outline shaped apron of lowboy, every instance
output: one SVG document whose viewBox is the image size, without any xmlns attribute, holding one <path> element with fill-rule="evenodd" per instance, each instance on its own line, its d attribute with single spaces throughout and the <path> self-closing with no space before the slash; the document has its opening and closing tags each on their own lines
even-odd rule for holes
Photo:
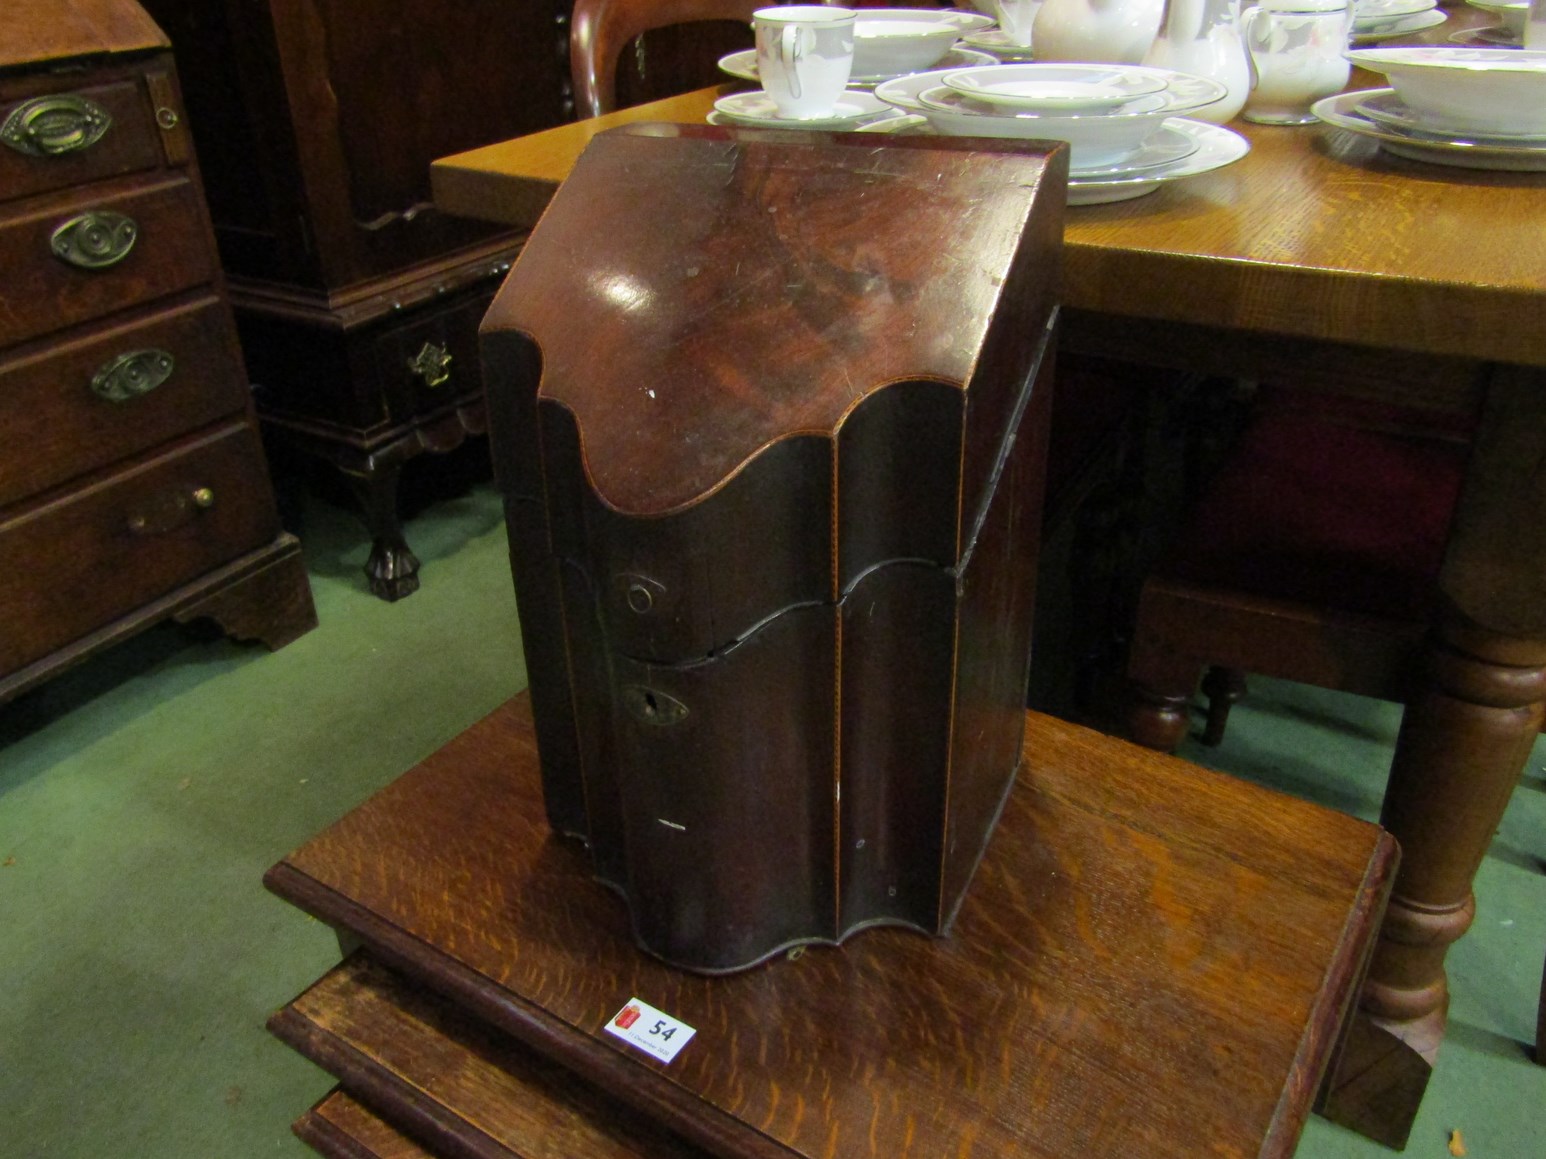
<svg viewBox="0 0 1546 1159">
<path fill-rule="evenodd" d="M 1035 581 L 1067 152 L 1015 142 L 644 125 L 598 135 L 551 203 L 483 323 L 494 457 L 503 494 L 550 821 L 589 844 L 598 877 L 626 898 L 639 944 L 665 960 L 700 972 L 740 969 L 794 944 L 838 941 L 863 925 L 889 921 L 945 933 L 985 845 L 1019 760 Z"/>
</svg>

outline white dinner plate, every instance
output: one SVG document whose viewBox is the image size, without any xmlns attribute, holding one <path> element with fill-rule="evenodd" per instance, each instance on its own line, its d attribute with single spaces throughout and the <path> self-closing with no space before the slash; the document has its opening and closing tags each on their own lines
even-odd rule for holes
<svg viewBox="0 0 1546 1159">
<path fill-rule="evenodd" d="M 730 76 L 760 84 L 755 48 L 727 54 L 718 61 L 719 69 Z M 956 45 L 930 70 L 990 65 L 997 63 L 997 58 L 990 54 Z M 849 85 L 862 87 L 877 84 L 901 75 L 912 75 L 903 73 L 872 76 L 850 76 Z"/>
<path fill-rule="evenodd" d="M 1173 165 L 1192 156 L 1201 146 L 1201 141 L 1194 135 L 1172 123 L 1183 119 L 1176 118 L 1164 123 L 1159 129 L 1144 140 L 1137 151 L 1117 162 L 1080 169 L 1070 169 L 1070 179 L 1093 180 L 1112 178 Z"/>
<path fill-rule="evenodd" d="M 1164 184 L 1216 170 L 1240 160 L 1250 152 L 1250 142 L 1241 135 L 1221 126 L 1180 117 L 1167 120 L 1163 127 L 1185 134 L 1199 146 L 1191 155 L 1166 165 L 1132 174 L 1111 177 L 1069 178 L 1068 206 L 1103 204 L 1131 199 L 1153 192 Z"/>
<path fill-rule="evenodd" d="M 1394 90 L 1360 90 L 1326 98 L 1311 105 L 1311 112 L 1325 123 L 1352 133 L 1378 141 L 1382 148 L 1402 158 L 1455 167 L 1524 172 L 1546 172 L 1546 146 L 1484 142 L 1456 137 L 1441 138 L 1373 120 L 1359 111 L 1359 105 L 1376 93 Z"/>
<path fill-rule="evenodd" d="M 772 98 L 761 90 L 727 95 L 715 101 L 714 109 L 721 119 L 714 122 L 757 127 L 823 129 L 852 128 L 857 122 L 893 111 L 891 106 L 871 93 L 849 89 L 840 98 L 832 115 L 819 118 L 794 119 L 782 116 Z"/>
<path fill-rule="evenodd" d="M 1445 23 L 1449 17 L 1445 12 L 1436 9 L 1372 22 L 1368 26 L 1355 27 L 1350 35 L 1350 43 L 1357 45 L 1378 43 L 1383 41 L 1411 35 Z"/>
<path fill-rule="evenodd" d="M 1506 147 L 1523 145 L 1546 149 L 1546 133 L 1525 133 L 1457 134 L 1428 120 L 1401 100 L 1392 88 L 1365 93 L 1365 98 L 1356 105 L 1356 112 L 1370 120 L 1427 137 L 1448 141 L 1459 139 L 1485 145 Z"/>
<path fill-rule="evenodd" d="M 1522 38 L 1501 25 L 1464 30 L 1454 33 L 1448 39 L 1453 43 L 1467 47 L 1492 48 L 1522 48 Z"/>
<path fill-rule="evenodd" d="M 1162 128 L 1189 138 L 1197 147 L 1189 155 L 1153 168 L 1131 173 L 1070 177 L 1068 185 L 1068 206 L 1081 206 L 1103 204 L 1133 199 L 1155 191 L 1165 184 L 1216 170 L 1243 158 L 1250 150 L 1249 140 L 1231 130 L 1203 122 L 1178 117 L 1166 120 Z M 932 132 L 926 119 L 918 115 L 910 114 L 863 126 L 859 131 L 924 136 Z"/>
</svg>

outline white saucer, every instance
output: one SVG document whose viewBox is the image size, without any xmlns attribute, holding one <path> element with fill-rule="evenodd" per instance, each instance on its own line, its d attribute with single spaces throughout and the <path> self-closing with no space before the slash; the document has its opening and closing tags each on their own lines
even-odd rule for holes
<svg viewBox="0 0 1546 1159">
<path fill-rule="evenodd" d="M 964 36 L 961 42 L 971 47 L 982 50 L 1003 61 L 1030 61 L 1033 57 L 1033 48 L 1028 45 L 1019 45 L 1012 42 L 1002 30 L 995 28 Z"/>
<path fill-rule="evenodd" d="M 1465 140 L 1485 145 L 1506 147 L 1523 145 L 1546 149 L 1546 134 L 1538 133 L 1511 134 L 1506 133 L 1473 134 L 1455 132 L 1426 120 L 1402 101 L 1393 89 L 1365 91 L 1364 98 L 1355 108 L 1357 114 L 1375 122 L 1425 137 L 1444 141 Z"/>
<path fill-rule="evenodd" d="M 727 54 L 717 62 L 720 70 L 731 76 L 756 83 L 760 81 L 757 65 L 755 48 Z M 989 53 L 976 51 L 957 44 L 939 62 L 931 66 L 931 70 L 948 69 L 996 64 L 999 60 Z M 851 76 L 849 82 L 850 87 L 868 87 L 910 73 L 868 76 Z"/>
<path fill-rule="evenodd" d="M 1431 10 L 1436 7 L 1437 0 L 1354 0 L 1353 17 L 1355 29 L 1359 29 L 1375 21 L 1414 14 Z"/>
<path fill-rule="evenodd" d="M 859 121 L 893 111 L 892 107 L 871 93 L 849 89 L 839 100 L 833 114 L 818 118 L 795 119 L 782 116 L 771 97 L 762 90 L 727 95 L 715 101 L 714 110 L 723 120 L 712 122 L 758 127 L 821 129 L 851 128 Z"/>
<path fill-rule="evenodd" d="M 1198 147 L 1191 155 L 1165 165 L 1123 176 L 1069 178 L 1068 206 L 1104 204 L 1136 198 L 1154 191 L 1166 183 L 1219 169 L 1243 158 L 1250 150 L 1250 142 L 1238 133 L 1214 124 L 1176 117 L 1166 120 L 1163 127 L 1184 135 L 1195 141 Z"/>
<path fill-rule="evenodd" d="M 1076 114 L 1104 112 L 1138 97 L 1165 91 L 1169 78 L 1153 70 L 1142 70 L 1130 66 L 1099 64 L 1034 63 L 1030 64 L 996 64 L 984 67 L 952 70 L 940 79 L 944 85 L 972 98 L 1014 111 Z"/>
<path fill-rule="evenodd" d="M 1368 26 L 1354 28 L 1350 35 L 1350 44 L 1370 44 L 1414 34 L 1445 23 L 1449 16 L 1443 11 L 1435 9 L 1371 22 Z"/>
<path fill-rule="evenodd" d="M 1433 136 L 1371 119 L 1359 111 L 1359 105 L 1375 94 L 1394 90 L 1360 90 L 1326 98 L 1311 105 L 1311 112 L 1325 123 L 1357 135 L 1377 140 L 1382 148 L 1399 157 L 1453 167 L 1523 172 L 1546 172 L 1546 144 L 1529 144 L 1482 141 L 1466 138 Z"/>
<path fill-rule="evenodd" d="M 1454 33 L 1448 38 L 1452 43 L 1468 47 L 1493 48 L 1522 48 L 1522 38 L 1513 34 L 1503 26 L 1497 25 L 1466 30 Z"/>
</svg>

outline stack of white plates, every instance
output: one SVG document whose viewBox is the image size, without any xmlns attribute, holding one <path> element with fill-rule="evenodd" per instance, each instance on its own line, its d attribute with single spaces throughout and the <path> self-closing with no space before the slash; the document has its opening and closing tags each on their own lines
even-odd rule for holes
<svg viewBox="0 0 1546 1159">
<path fill-rule="evenodd" d="M 1446 14 L 1437 8 L 1436 0 L 1354 0 L 1353 22 L 1350 40 L 1355 44 L 1371 43 L 1408 36 L 1444 23 L 1447 18 Z"/>
<path fill-rule="evenodd" d="M 1472 168 L 1546 171 L 1546 51 L 1429 47 L 1351 50 L 1348 57 L 1360 67 L 1385 74 L 1393 87 L 1340 94 L 1317 103 L 1311 110 L 1324 122 L 1379 141 L 1387 151 L 1408 158 Z"/>
<path fill-rule="evenodd" d="M 1166 182 L 1214 170 L 1244 157 L 1250 144 L 1237 133 L 1183 116 L 1223 97 L 1225 87 L 1211 80 L 1166 70 L 1124 64 L 1008 64 L 932 71 L 886 82 L 876 87 L 875 96 L 910 116 L 909 123 L 948 135 L 1068 141 L 1070 148 L 1069 205 L 1081 205 L 1123 200 L 1151 192 Z"/>
<path fill-rule="evenodd" d="M 1471 6 L 1486 12 L 1497 20 L 1496 24 L 1454 34 L 1450 39 L 1457 43 L 1474 46 L 1499 47 L 1521 47 L 1523 40 L 1523 34 L 1529 6 L 1528 0 L 1466 0 Z"/>
</svg>

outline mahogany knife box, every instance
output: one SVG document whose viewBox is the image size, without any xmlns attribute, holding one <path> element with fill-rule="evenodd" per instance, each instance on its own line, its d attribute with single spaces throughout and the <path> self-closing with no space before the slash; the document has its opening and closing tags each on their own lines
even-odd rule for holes
<svg viewBox="0 0 1546 1159">
<path fill-rule="evenodd" d="M 597 877 L 625 898 L 638 944 L 668 962 L 703 973 L 740 969 L 804 942 L 835 943 L 866 924 L 895 923 L 946 933 L 1017 769 L 1024 719 L 1066 180 L 1066 151 L 1056 144 L 642 124 L 597 135 L 548 207 L 482 324 L 494 465 L 502 489 L 549 821 L 587 844 Z"/>
</svg>

